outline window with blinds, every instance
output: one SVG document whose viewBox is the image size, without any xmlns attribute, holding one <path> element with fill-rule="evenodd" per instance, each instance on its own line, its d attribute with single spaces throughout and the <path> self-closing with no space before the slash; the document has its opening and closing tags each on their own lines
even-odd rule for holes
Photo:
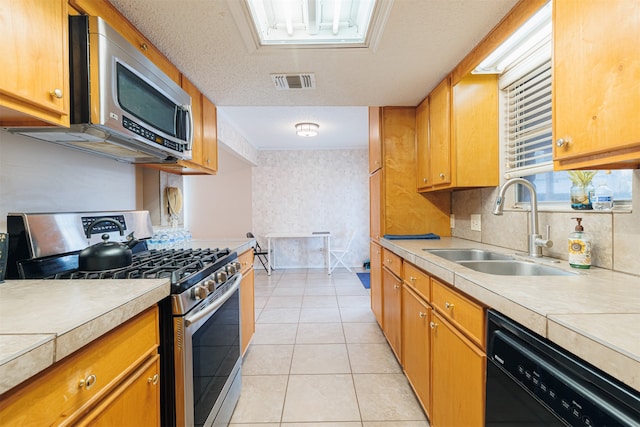
<svg viewBox="0 0 640 427">
<path fill-rule="evenodd" d="M 552 155 L 552 125 L 551 102 L 551 60 L 548 59 L 505 87 L 506 100 L 505 104 L 506 142 L 505 152 L 506 174 L 508 178 L 525 176 L 553 170 Z"/>
</svg>

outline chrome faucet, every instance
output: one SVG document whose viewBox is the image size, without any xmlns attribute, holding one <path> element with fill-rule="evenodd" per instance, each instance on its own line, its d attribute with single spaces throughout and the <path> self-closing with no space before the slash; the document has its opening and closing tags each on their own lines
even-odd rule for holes
<svg viewBox="0 0 640 427">
<path fill-rule="evenodd" d="M 516 178 L 506 181 L 500 189 L 499 194 L 496 200 L 494 210 L 491 212 L 495 215 L 503 215 L 503 209 L 504 199 L 507 188 L 514 184 L 521 184 L 529 190 L 531 202 L 530 219 L 529 250 L 529 255 L 532 257 L 542 257 L 542 247 L 549 248 L 553 246 L 553 242 L 549 238 L 549 229 L 547 229 L 547 239 L 543 239 L 538 230 L 538 219 L 537 196 L 535 188 L 529 181 L 522 178 Z"/>
</svg>

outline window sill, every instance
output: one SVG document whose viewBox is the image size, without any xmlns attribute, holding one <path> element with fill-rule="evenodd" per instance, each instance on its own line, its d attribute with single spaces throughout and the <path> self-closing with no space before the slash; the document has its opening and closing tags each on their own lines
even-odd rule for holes
<svg viewBox="0 0 640 427">
<path fill-rule="evenodd" d="M 614 206 L 613 211 L 584 210 L 575 210 L 570 208 L 570 207 L 558 205 L 538 205 L 538 212 L 572 213 L 603 214 L 628 214 L 632 213 L 632 204 L 621 204 Z M 503 209 L 506 211 L 510 211 L 514 212 L 521 211 L 530 211 L 529 204 L 523 205 L 525 204 Z"/>
</svg>

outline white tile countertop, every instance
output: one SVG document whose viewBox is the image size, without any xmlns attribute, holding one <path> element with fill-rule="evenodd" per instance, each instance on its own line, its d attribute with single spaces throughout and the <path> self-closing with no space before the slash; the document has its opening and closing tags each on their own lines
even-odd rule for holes
<svg viewBox="0 0 640 427">
<path fill-rule="evenodd" d="M 488 274 L 476 271 L 423 250 L 445 248 L 476 248 L 514 255 L 530 260 L 526 255 L 515 251 L 458 238 L 445 237 L 438 240 L 391 240 L 381 239 L 381 245 L 436 277 L 557 344 L 634 388 L 640 391 L 640 277 L 598 268 L 584 270 L 571 268 L 566 261 L 544 258 L 535 261 L 575 273 L 567 276 L 513 276 Z"/>
<path fill-rule="evenodd" d="M 169 279 L 106 279 L 99 280 L 10 280 L 0 284 L 0 394 L 27 379 L 84 346 L 95 339 L 130 319 L 170 294 Z"/>
</svg>

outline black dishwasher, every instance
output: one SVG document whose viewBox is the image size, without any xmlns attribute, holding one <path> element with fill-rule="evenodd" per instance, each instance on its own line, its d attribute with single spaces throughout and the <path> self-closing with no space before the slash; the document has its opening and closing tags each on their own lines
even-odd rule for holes
<svg viewBox="0 0 640 427">
<path fill-rule="evenodd" d="M 485 426 L 599 426 L 640 426 L 640 393 L 542 337 L 518 324 L 496 311 L 490 310 L 488 314 L 487 330 L 487 368 Z"/>
</svg>

